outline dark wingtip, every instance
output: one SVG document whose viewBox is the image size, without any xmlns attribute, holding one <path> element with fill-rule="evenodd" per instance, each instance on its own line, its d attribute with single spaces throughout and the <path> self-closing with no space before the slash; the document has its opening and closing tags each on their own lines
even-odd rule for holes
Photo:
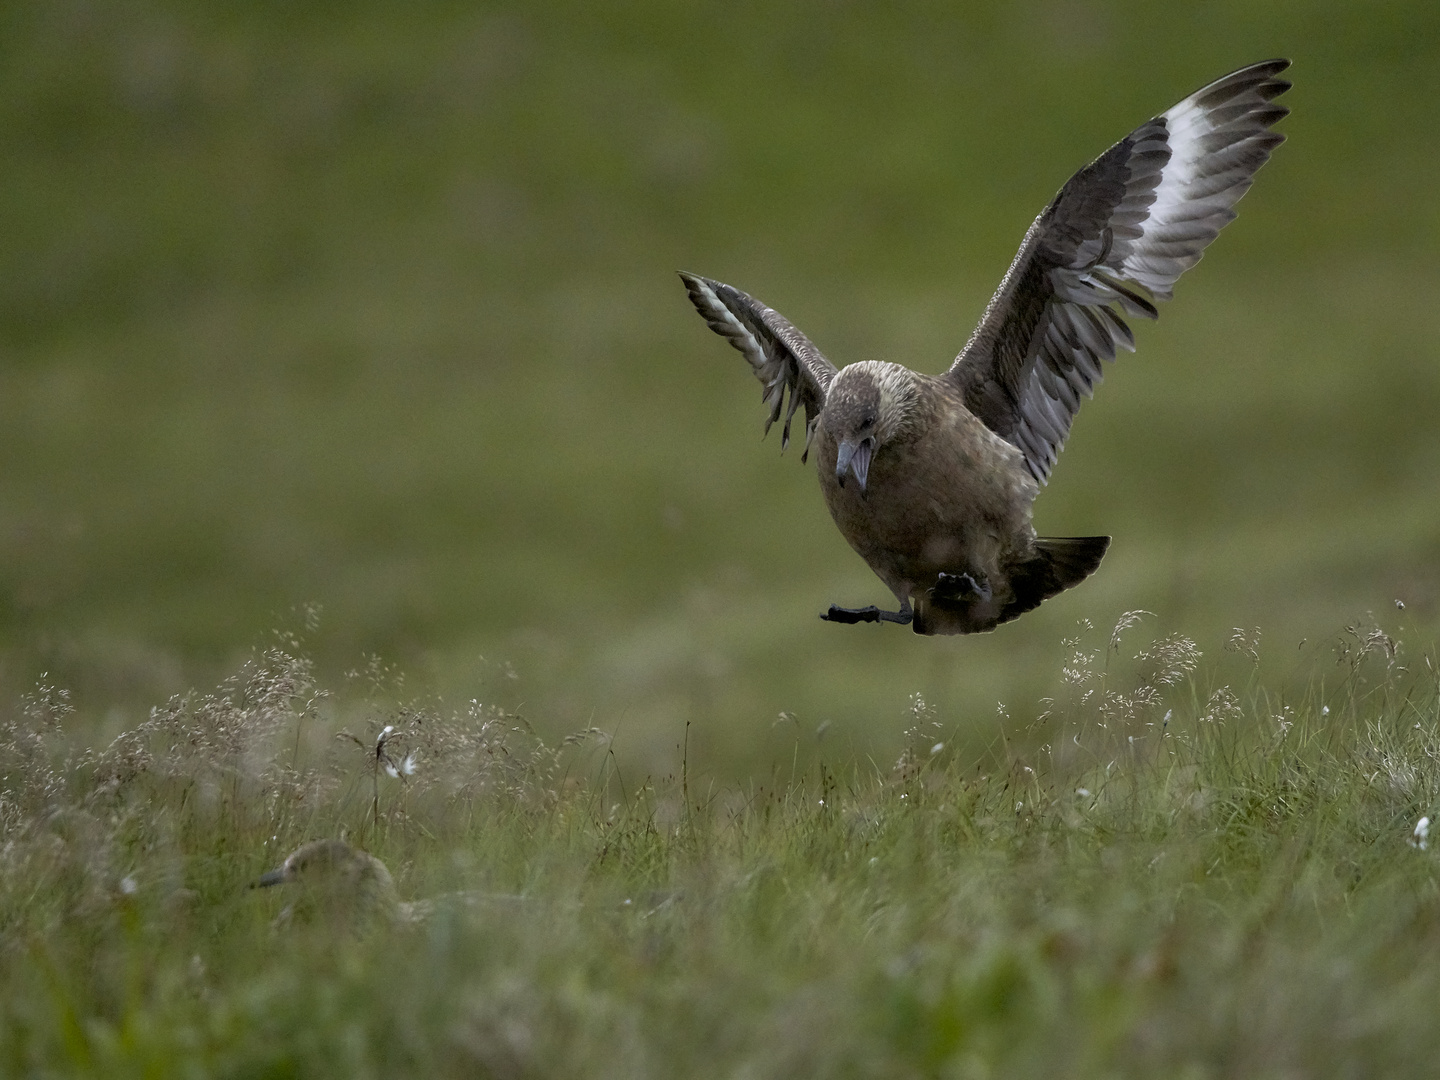
<svg viewBox="0 0 1440 1080">
<path fill-rule="evenodd" d="M 689 293 L 693 295 L 697 293 L 703 288 L 708 287 L 713 290 L 720 284 L 698 274 L 677 269 L 677 274 Z"/>
<path fill-rule="evenodd" d="M 269 887 L 283 883 L 285 879 L 283 868 L 270 871 L 264 874 L 256 881 L 252 883 L 251 888 Z"/>
<path fill-rule="evenodd" d="M 707 288 L 712 292 L 716 291 L 715 284 L 701 276 L 682 270 L 677 273 L 685 287 L 687 296 L 696 309 L 712 328 L 719 332 L 719 328 L 711 321 L 711 316 L 706 310 L 708 302 L 705 298 L 705 292 Z"/>
<path fill-rule="evenodd" d="M 1260 76 L 1266 79 L 1272 79 L 1276 76 L 1290 67 L 1292 63 L 1291 59 L 1278 57 L 1247 65 L 1234 71 L 1217 81 L 1223 82 L 1235 76 L 1243 75 L 1252 76 Z"/>
</svg>

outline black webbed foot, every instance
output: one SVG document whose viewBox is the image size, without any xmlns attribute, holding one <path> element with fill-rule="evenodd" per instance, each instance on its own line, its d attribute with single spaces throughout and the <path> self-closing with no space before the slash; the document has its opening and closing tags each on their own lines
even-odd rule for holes
<svg viewBox="0 0 1440 1080">
<path fill-rule="evenodd" d="M 827 612 L 820 615 L 822 620 L 846 624 L 854 624 L 864 622 L 891 622 L 906 626 L 912 621 L 913 612 L 907 607 L 897 612 L 884 611 L 873 605 L 862 608 L 843 608 L 832 604 Z"/>
<path fill-rule="evenodd" d="M 982 574 L 980 581 L 969 573 L 952 574 L 941 572 L 931 594 L 934 599 L 941 601 L 955 601 L 972 598 L 987 602 L 992 599 L 992 591 Z"/>
</svg>

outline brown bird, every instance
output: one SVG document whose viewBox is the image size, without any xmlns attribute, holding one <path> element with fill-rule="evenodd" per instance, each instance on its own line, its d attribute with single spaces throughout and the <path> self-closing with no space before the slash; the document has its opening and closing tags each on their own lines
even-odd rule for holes
<svg viewBox="0 0 1440 1080">
<path fill-rule="evenodd" d="M 362 933 L 388 926 L 399 927 L 424 923 L 441 905 L 452 908 L 525 903 L 524 895 L 471 891 L 447 893 L 434 898 L 409 901 L 400 900 L 392 874 L 379 858 L 340 839 L 309 840 L 290 854 L 279 868 L 267 872 L 253 883 L 253 887 L 284 886 L 294 899 L 284 907 L 275 921 L 277 928 L 296 923 L 319 924 L 348 933 Z"/>
<path fill-rule="evenodd" d="M 1032 504 L 1056 461 L 1083 396 L 1089 398 L 1118 347 L 1133 352 L 1134 338 L 1121 314 L 1152 319 L 1182 273 L 1198 261 L 1283 136 L 1269 129 L 1289 111 L 1275 101 L 1291 84 L 1277 77 L 1290 63 L 1279 58 L 1243 68 L 1206 86 L 1135 130 L 1069 179 L 1031 226 L 978 327 L 947 372 L 932 377 L 889 362 L 863 361 L 838 370 L 784 317 L 731 285 L 682 272 L 690 298 L 710 326 L 746 356 L 764 387 L 768 429 L 783 413 L 782 450 L 788 445 L 791 419 L 803 404 L 806 421 L 805 461 L 814 445 L 823 495 L 839 530 L 899 600 L 899 611 L 832 606 L 821 618 L 844 623 L 887 621 L 911 625 L 918 634 L 985 632 L 1083 580 L 1099 566 L 1110 537 L 1039 538 L 1032 527 Z"/>
<path fill-rule="evenodd" d="M 379 925 L 409 921 L 409 905 L 399 900 L 393 878 L 381 860 L 338 839 L 321 839 L 305 843 L 289 855 L 280 867 L 264 874 L 255 883 L 256 887 L 291 886 L 298 898 L 283 909 L 276 922 L 281 925 L 296 921 L 318 921 L 353 932 L 362 932 Z"/>
</svg>

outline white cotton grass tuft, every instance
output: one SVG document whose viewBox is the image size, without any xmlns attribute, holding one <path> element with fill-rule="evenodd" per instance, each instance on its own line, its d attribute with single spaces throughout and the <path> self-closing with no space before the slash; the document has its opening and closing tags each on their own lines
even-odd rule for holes
<svg viewBox="0 0 1440 1080">
<path fill-rule="evenodd" d="M 1428 846 L 1428 838 L 1431 822 L 1429 816 L 1422 816 L 1417 822 L 1409 839 L 1408 843 L 1419 850 L 1426 850 Z"/>
<path fill-rule="evenodd" d="M 413 775 L 416 770 L 416 756 L 413 751 L 397 762 L 387 756 L 382 756 L 380 760 L 384 771 L 392 778 L 401 779 Z"/>
</svg>

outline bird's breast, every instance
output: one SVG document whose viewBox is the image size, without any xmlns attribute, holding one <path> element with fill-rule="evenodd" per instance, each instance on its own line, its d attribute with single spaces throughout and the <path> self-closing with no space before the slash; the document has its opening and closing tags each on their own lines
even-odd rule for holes
<svg viewBox="0 0 1440 1080">
<path fill-rule="evenodd" d="M 828 507 L 842 535 L 878 572 L 882 565 L 914 567 L 916 575 L 969 563 L 991 563 L 1008 548 L 1031 543 L 1031 507 L 1038 488 L 1027 472 L 1020 451 L 997 436 L 961 407 L 961 416 L 949 410 L 907 441 L 882 444 L 873 454 L 866 489 L 862 492 L 851 477 L 842 486 L 835 474 L 837 446 L 822 424 L 815 441 L 820 484 Z"/>
</svg>

